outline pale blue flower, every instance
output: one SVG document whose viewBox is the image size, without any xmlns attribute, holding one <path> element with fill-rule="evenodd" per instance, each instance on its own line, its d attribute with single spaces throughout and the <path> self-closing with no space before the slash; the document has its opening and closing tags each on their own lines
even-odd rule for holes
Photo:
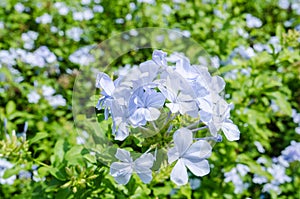
<svg viewBox="0 0 300 199">
<path fill-rule="evenodd" d="M 46 97 L 51 96 L 56 92 L 54 88 L 50 86 L 43 85 L 42 88 L 43 96 Z"/>
<path fill-rule="evenodd" d="M 267 168 L 267 171 L 271 174 L 273 178 L 271 182 L 273 184 L 277 185 L 282 184 L 286 182 L 291 182 L 291 177 L 290 177 L 285 174 L 286 170 L 287 169 L 283 166 L 279 164 L 275 164 L 273 163 L 271 167 Z"/>
<path fill-rule="evenodd" d="M 14 5 L 14 8 L 17 12 L 22 13 L 25 9 L 25 7 L 22 3 L 18 3 Z"/>
<path fill-rule="evenodd" d="M 115 89 L 115 85 L 114 83 L 107 74 L 101 72 L 97 74 L 96 81 L 96 87 L 102 89 L 101 94 L 103 95 L 98 101 L 96 108 L 99 110 L 104 108 L 105 114 L 105 119 L 107 119 L 109 115 L 108 109 L 110 105 L 109 104 L 109 100 L 110 102 L 113 98 L 112 95 Z"/>
<path fill-rule="evenodd" d="M 47 96 L 46 99 L 50 105 L 54 108 L 56 108 L 60 106 L 66 106 L 66 99 L 64 99 L 62 95 L 58 94 L 58 95 L 51 96 Z"/>
<path fill-rule="evenodd" d="M 176 64 L 175 71 L 183 77 L 189 81 L 195 80 L 198 76 L 199 75 L 196 71 L 194 67 L 191 67 L 189 59 L 185 57 L 182 57 L 176 61 Z"/>
<path fill-rule="evenodd" d="M 187 114 L 193 117 L 197 117 L 198 115 L 198 109 L 197 104 L 195 100 L 195 96 L 194 92 L 192 88 L 184 78 L 176 72 L 172 71 L 171 69 L 167 68 L 162 80 L 161 84 L 158 87 L 159 89 L 162 93 L 168 100 L 170 102 L 166 103 L 166 105 L 170 110 L 173 114 L 178 112 L 183 115 Z"/>
<path fill-rule="evenodd" d="M 258 18 L 250 14 L 247 14 L 246 17 L 246 23 L 248 28 L 258 28 L 262 26 L 262 21 Z"/>
<path fill-rule="evenodd" d="M 78 21 L 83 21 L 84 19 L 84 13 L 82 12 L 73 12 L 72 17 L 73 15 L 73 20 Z"/>
<path fill-rule="evenodd" d="M 193 143 L 193 135 L 191 130 L 185 128 L 181 128 L 174 133 L 173 138 L 175 146 L 168 150 L 168 163 L 171 164 L 177 160 L 177 162 L 174 167 L 171 173 L 171 180 L 176 184 L 180 186 L 186 184 L 188 181 L 188 175 L 186 167 L 196 176 L 202 176 L 206 175 L 210 172 L 210 168 L 208 162 L 205 158 L 208 158 L 211 154 L 212 147 L 210 145 L 207 141 L 201 140 Z"/>
<path fill-rule="evenodd" d="M 31 179 L 32 175 L 31 172 L 22 170 L 22 171 L 19 172 L 18 177 L 20 179 Z"/>
<path fill-rule="evenodd" d="M 290 5 L 290 1 L 288 0 L 279 0 L 278 3 L 279 7 L 283 9 L 288 9 Z"/>
<path fill-rule="evenodd" d="M 237 164 L 236 167 L 237 170 L 242 177 L 246 175 L 250 170 L 250 169 L 247 165 L 241 164 Z"/>
<path fill-rule="evenodd" d="M 129 134 L 128 114 L 128 110 L 126 106 L 122 105 L 121 105 L 115 100 L 112 101 L 111 100 L 109 105 L 110 109 L 113 122 L 113 125 L 112 130 L 116 140 L 118 140 L 123 141 Z"/>
<path fill-rule="evenodd" d="M 262 191 L 262 192 L 266 192 L 270 193 L 271 191 L 277 193 L 279 195 L 281 192 L 281 188 L 277 185 L 270 183 L 268 183 L 264 185 Z"/>
<path fill-rule="evenodd" d="M 25 33 L 22 33 L 21 37 L 24 42 L 24 46 L 22 46 L 26 49 L 30 50 L 34 48 L 34 41 L 38 38 L 39 34 L 37 32 L 31 31 L 29 31 Z"/>
<path fill-rule="evenodd" d="M 295 128 L 295 132 L 298 134 L 300 134 L 300 126 L 299 126 Z"/>
<path fill-rule="evenodd" d="M 90 8 L 86 8 L 83 12 L 83 18 L 86 20 L 90 20 L 94 18 L 94 14 L 92 10 Z"/>
<path fill-rule="evenodd" d="M 289 162 L 300 161 L 300 142 L 291 141 L 291 144 L 282 151 L 281 153 L 284 159 Z"/>
<path fill-rule="evenodd" d="M 241 57 L 245 59 L 249 59 L 254 56 L 256 55 L 253 49 L 254 48 L 248 47 L 247 48 L 244 46 L 240 46 L 236 48 L 235 47 L 234 51 L 239 54 L 240 54 Z"/>
<path fill-rule="evenodd" d="M 234 188 L 234 193 L 237 194 L 242 193 L 248 186 L 248 185 L 244 183 L 242 178 L 237 169 L 238 168 L 234 168 L 229 171 L 230 172 L 225 172 L 224 174 L 225 178 L 224 180 L 226 183 L 231 182 L 234 184 L 235 190 Z"/>
<path fill-rule="evenodd" d="M 152 173 L 151 169 L 153 165 L 154 159 L 154 158 L 152 154 L 146 153 L 142 155 L 134 161 L 133 160 L 129 152 L 123 149 L 117 149 L 116 155 L 114 156 L 122 162 L 115 162 L 111 164 L 110 169 L 110 175 L 112 175 L 119 184 L 127 184 L 129 181 L 133 172 L 136 172 L 137 174 L 144 183 L 149 183 L 152 179 Z"/>
<path fill-rule="evenodd" d="M 227 104 L 227 103 L 224 99 L 220 98 L 219 97 L 219 101 L 215 104 L 213 104 L 212 109 L 207 111 L 203 112 L 200 111 L 200 118 L 204 123 L 208 125 L 210 132 L 213 136 L 216 136 L 218 131 L 222 130 L 228 140 L 231 141 L 239 140 L 240 136 L 240 132 L 237 126 L 229 119 L 230 115 L 230 113 L 231 105 Z M 202 120 L 201 116 L 203 116 Z"/>
<path fill-rule="evenodd" d="M 145 3 L 154 5 L 156 2 L 156 0 L 138 0 L 138 3 Z"/>
<path fill-rule="evenodd" d="M 84 5 L 89 5 L 91 2 L 91 0 L 81 0 L 81 4 Z"/>
<path fill-rule="evenodd" d="M 72 28 L 67 30 L 66 32 L 66 36 L 71 39 L 77 42 L 80 41 L 81 37 L 81 36 L 83 33 L 84 32 L 83 29 L 82 29 L 78 27 L 72 27 Z"/>
<path fill-rule="evenodd" d="M 53 17 L 47 13 L 43 14 L 42 16 L 38 17 L 37 17 L 35 21 L 37 22 L 35 23 L 48 24 L 52 22 L 52 19 Z"/>
<path fill-rule="evenodd" d="M 11 169 L 14 165 L 10 162 L 5 159 L 0 158 L 0 184 L 7 184 L 12 185 L 14 182 L 16 178 L 16 176 L 14 175 L 8 178 L 4 179 L 3 176 L 7 169 Z"/>
<path fill-rule="evenodd" d="M 103 13 L 104 9 L 101 5 L 96 5 L 93 7 L 93 11 L 97 13 Z"/>
<path fill-rule="evenodd" d="M 56 2 L 54 5 L 55 8 L 58 9 L 59 14 L 63 16 L 67 15 L 69 12 L 69 7 L 63 2 Z"/>
<path fill-rule="evenodd" d="M 56 55 L 50 51 L 48 47 L 46 46 L 40 46 L 39 48 L 34 51 L 34 55 L 42 57 L 47 63 L 52 63 L 56 61 L 57 61 Z"/>
<path fill-rule="evenodd" d="M 37 101 L 39 101 L 41 97 L 37 92 L 33 90 L 34 91 L 31 91 L 27 96 L 29 104 L 30 103 L 34 103 L 35 104 L 39 102 Z"/>
<path fill-rule="evenodd" d="M 115 20 L 116 24 L 124 24 L 125 20 L 122 18 L 118 18 Z"/>
<path fill-rule="evenodd" d="M 140 64 L 139 67 L 136 67 L 132 68 L 131 73 L 132 74 L 126 74 L 128 75 L 124 78 L 124 82 L 123 85 L 129 86 L 133 88 L 134 89 L 144 86 L 145 87 L 153 88 L 157 86 L 157 83 L 155 83 L 155 79 L 157 78 L 160 66 L 155 63 L 154 61 L 150 60 Z"/>
<path fill-rule="evenodd" d="M 255 141 L 254 144 L 259 152 L 261 153 L 265 153 L 265 150 L 261 143 L 257 141 Z"/>
<path fill-rule="evenodd" d="M 258 184 L 263 184 L 268 182 L 268 179 L 266 177 L 256 174 L 254 174 L 253 180 L 252 178 L 253 183 Z"/>
<path fill-rule="evenodd" d="M 193 178 L 189 180 L 190 185 L 192 190 L 194 190 L 198 189 L 201 185 L 201 180 L 197 178 Z"/>
<path fill-rule="evenodd" d="M 248 184 L 244 183 L 242 177 L 246 175 L 250 170 L 248 166 L 243 164 L 236 164 L 238 165 L 234 168 L 233 168 L 228 172 L 226 172 L 224 173 L 225 179 L 224 181 L 227 182 L 231 182 L 234 184 L 235 188 L 234 193 L 239 194 L 237 193 L 242 193 L 248 186 Z"/>
<path fill-rule="evenodd" d="M 130 119 L 131 123 L 135 126 L 140 126 L 145 125 L 147 121 L 153 121 L 157 120 L 160 115 L 160 111 L 159 108 L 160 108 L 164 105 L 165 99 L 165 98 L 162 94 L 150 89 L 145 90 L 141 87 L 135 91 L 132 95 L 129 101 L 129 109 Z"/>
<path fill-rule="evenodd" d="M 69 56 L 69 60 L 73 63 L 78 64 L 84 66 L 88 65 L 95 60 L 95 58 L 90 52 L 93 46 L 91 45 L 89 46 L 82 47 L 77 50 Z"/>
<path fill-rule="evenodd" d="M 167 53 L 164 52 L 160 50 L 154 50 L 153 54 L 152 55 L 152 59 L 157 65 L 162 66 L 167 66 L 167 63 L 166 59 Z"/>
</svg>

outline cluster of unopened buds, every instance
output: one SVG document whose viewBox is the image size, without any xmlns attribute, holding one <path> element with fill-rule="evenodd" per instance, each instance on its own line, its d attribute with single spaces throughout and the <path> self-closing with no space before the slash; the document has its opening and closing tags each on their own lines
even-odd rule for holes
<svg viewBox="0 0 300 199">
<path fill-rule="evenodd" d="M 140 138 L 143 150 L 139 152 L 143 154 L 133 160 L 130 152 L 124 149 L 118 148 L 115 157 L 120 161 L 110 164 L 110 173 L 119 184 L 127 184 L 135 171 L 144 183 L 149 183 L 152 179 L 153 164 L 158 161 L 164 161 L 173 167 L 171 174 L 171 180 L 179 186 L 188 183 L 188 176 L 187 169 L 196 176 L 205 176 L 211 171 L 207 159 L 211 154 L 213 143 L 222 141 L 222 137 L 219 133 L 221 130 L 229 141 L 238 140 L 240 135 L 239 129 L 230 119 L 230 112 L 232 105 L 227 103 L 221 95 L 225 87 L 225 83 L 221 76 L 212 76 L 207 67 L 198 65 L 191 65 L 188 58 L 180 54 L 173 54 L 167 58 L 167 53 L 156 49 L 152 55 L 152 59 L 142 63 L 138 66 L 131 68 L 126 75 L 122 75 L 113 81 L 106 73 L 97 73 L 96 87 L 101 89 L 101 96 L 96 107 L 99 111 L 103 108 L 105 119 L 112 118 L 112 129 L 115 140 L 123 141 L 129 136 L 134 136 Z M 166 160 L 157 160 L 157 150 L 165 150 L 167 155 Z"/>
</svg>

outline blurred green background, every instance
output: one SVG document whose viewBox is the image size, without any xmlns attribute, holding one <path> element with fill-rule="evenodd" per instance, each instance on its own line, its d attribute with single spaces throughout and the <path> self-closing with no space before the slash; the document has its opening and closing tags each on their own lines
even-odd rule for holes
<svg viewBox="0 0 300 199">
<path fill-rule="evenodd" d="M 72 0 L 61 1 L 39 0 L 1 0 L 0 5 L 0 177 L 0 198 L 177 198 L 287 198 L 291 199 L 300 198 L 300 32 L 300 0 L 275 0 L 257 1 L 235 0 L 202 0 L 196 1 L 182 0 L 164 1 L 152 0 L 122 1 L 100 0 Z M 241 138 L 237 143 L 224 140 L 213 147 L 213 155 L 209 159 L 211 166 L 210 174 L 200 179 L 190 175 L 190 184 L 177 188 L 169 179 L 170 168 L 155 174 L 152 182 L 146 186 L 135 175 L 126 186 L 118 185 L 108 173 L 109 168 L 96 159 L 84 146 L 75 129 L 72 113 L 72 87 L 81 67 L 91 64 L 93 60 L 89 52 L 90 47 L 120 33 L 134 28 L 155 27 L 173 29 L 179 31 L 186 37 L 194 39 L 206 50 L 218 72 L 226 81 L 226 101 L 234 103 L 234 109 L 231 113 L 234 123 L 238 125 L 241 132 Z M 119 58 L 113 65 L 113 70 L 126 65 L 130 66 L 151 57 L 150 50 L 139 54 L 133 51 Z"/>
</svg>

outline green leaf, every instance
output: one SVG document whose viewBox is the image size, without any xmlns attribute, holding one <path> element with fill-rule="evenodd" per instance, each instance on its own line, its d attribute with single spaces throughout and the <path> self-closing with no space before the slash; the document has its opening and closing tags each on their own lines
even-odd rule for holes
<svg viewBox="0 0 300 199">
<path fill-rule="evenodd" d="M 91 163 L 96 163 L 97 162 L 96 157 L 96 155 L 91 155 L 89 152 L 87 155 L 86 153 L 83 157 L 88 161 Z"/>
<path fill-rule="evenodd" d="M 11 115 L 16 109 L 16 105 L 13 101 L 9 101 L 6 105 L 6 111 L 7 115 Z"/>
<path fill-rule="evenodd" d="M 172 189 L 173 188 L 167 185 L 163 186 L 165 187 L 157 187 L 153 188 L 154 195 L 158 197 L 166 196 L 167 195 L 171 192 Z"/>
<path fill-rule="evenodd" d="M 76 165 L 80 164 L 81 165 L 86 165 L 84 164 L 85 162 L 83 156 L 83 155 L 88 154 L 88 151 L 86 150 L 81 146 L 73 146 L 70 150 L 66 152 L 65 156 L 65 160 L 69 161 L 68 162 L 68 165 Z"/>
<path fill-rule="evenodd" d="M 3 177 L 5 179 L 6 179 L 14 175 L 17 175 L 22 169 L 22 167 L 18 165 L 13 166 L 12 168 L 5 170 Z"/>
<path fill-rule="evenodd" d="M 67 143 L 65 143 L 65 141 L 61 139 L 57 141 L 54 148 L 54 154 L 51 159 L 53 164 L 58 164 L 58 165 L 62 163 L 64 159 L 65 151 L 67 147 Z"/>
<path fill-rule="evenodd" d="M 64 181 L 66 180 L 66 177 L 63 172 L 62 172 L 58 169 L 53 167 L 49 169 L 49 171 L 53 176 L 59 180 Z"/>
<path fill-rule="evenodd" d="M 29 143 L 32 144 L 38 142 L 38 141 L 47 137 L 48 137 L 48 133 L 44 132 L 41 132 L 37 133 L 34 137 L 29 140 Z"/>
</svg>

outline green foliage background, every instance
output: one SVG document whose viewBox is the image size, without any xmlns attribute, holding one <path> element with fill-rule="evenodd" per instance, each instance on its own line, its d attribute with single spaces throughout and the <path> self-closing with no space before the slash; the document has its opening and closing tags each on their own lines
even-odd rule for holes
<svg viewBox="0 0 300 199">
<path fill-rule="evenodd" d="M 30 30 L 38 32 L 39 36 L 35 42 L 35 47 L 46 46 L 59 58 L 58 62 L 43 68 L 33 67 L 19 60 L 13 67 L 18 70 L 24 79 L 20 84 L 14 81 L 15 76 L 4 64 L 0 69 L 0 74 L 5 74 L 5 79 L 0 81 L 0 87 L 6 90 L 0 93 L 0 117 L 1 125 L 0 158 L 5 158 L 16 165 L 11 169 L 7 170 L 4 177 L 16 175 L 23 170 L 32 171 L 32 165 L 38 165 L 38 175 L 45 180 L 36 182 L 31 179 L 17 178 L 13 185 L 0 184 L 0 198 L 153 198 L 291 198 L 300 198 L 300 162 L 294 162 L 286 171 L 293 181 L 281 185 L 282 193 L 263 193 L 261 185 L 251 183 L 252 176 L 257 173 L 272 179 L 256 161 L 260 157 L 265 157 L 270 163 L 272 157 L 278 157 L 282 150 L 289 145 L 291 140 L 300 141 L 300 135 L 295 132 L 296 125 L 291 118 L 292 108 L 300 111 L 300 33 L 294 29 L 300 22 L 300 18 L 293 9 L 285 10 L 280 8 L 276 0 L 258 1 L 235 0 L 197 1 L 187 1 L 183 3 L 176 3 L 169 1 L 157 1 L 154 5 L 126 0 L 119 1 L 103 0 L 99 3 L 105 10 L 101 13 L 94 13 L 94 19 L 75 22 L 70 11 L 65 17 L 60 15 L 54 5 L 54 1 L 46 0 L 34 0 L 28 1 L 6 0 L 0 2 L 0 21 L 4 22 L 4 28 L 0 30 L 0 50 L 7 50 L 13 48 L 22 48 L 23 42 L 21 34 Z M 76 142 L 77 135 L 72 116 L 72 87 L 80 66 L 69 61 L 69 56 L 81 47 L 101 42 L 118 33 L 132 29 L 143 27 L 157 27 L 190 31 L 190 37 L 197 41 L 212 57 L 217 56 L 223 61 L 228 60 L 234 49 L 240 46 L 251 47 L 258 43 L 267 44 L 272 50 L 272 45 L 267 43 L 272 36 L 277 36 L 282 49 L 278 52 L 258 52 L 248 60 L 239 55 L 231 59 L 236 63 L 221 64 L 219 74 L 224 75 L 236 70 L 236 79 L 226 78 L 226 93 L 230 95 L 227 100 L 235 105 L 232 115 L 234 122 L 238 125 L 241 132 L 241 139 L 237 142 L 229 142 L 225 139 L 214 147 L 212 156 L 209 160 L 212 167 L 210 174 L 202 178 L 200 187 L 192 191 L 190 184 L 177 188 L 169 179 L 170 168 L 163 170 L 158 174 L 154 174 L 154 180 L 148 185 L 143 184 L 136 175 L 126 186 L 117 185 L 112 177 L 108 174 L 109 168 L 104 165 L 83 146 Z M 50 85 L 68 101 L 65 107 L 52 108 L 44 98 L 37 104 L 28 103 L 27 94 L 35 88 L 34 82 L 44 85 Z M 224 182 L 224 173 L 235 167 L 237 163 L 248 165 L 251 172 L 244 177 L 244 181 L 249 182 L 249 187 L 241 194 L 234 193 L 234 184 Z M 66 36 L 51 32 L 51 26 L 55 26 L 63 32 L 75 26 L 82 28 L 84 32 L 78 42 L 74 41 Z M 144 56 L 150 59 L 150 51 L 140 55 L 132 52 L 116 61 L 115 67 L 137 63 Z M 263 24 L 261 28 L 247 28 L 245 19 L 248 12 L 261 19 Z M 35 18 L 47 12 L 54 17 L 51 24 L 36 24 Z M 88 5 L 81 5 L 79 0 L 66 0 L 65 3 L 70 7 L 78 10 L 97 4 L 92 2 Z M 22 132 L 24 122 L 29 122 L 26 141 L 10 133 L 14 130 L 18 133 Z M 22 13 L 16 11 L 13 6 L 20 1 L 30 10 Z M 253 141 L 260 141 L 266 151 L 264 154 L 258 153 Z M 124 18 L 131 13 L 131 20 L 125 19 L 123 24 L 117 24 L 115 19 Z M 239 34 L 238 29 L 242 29 L 250 35 L 246 39 Z M 280 110 L 275 113 L 270 105 L 273 100 Z M 172 9 L 168 15 L 163 8 L 166 4 Z M 292 19 L 291 27 L 285 27 L 284 22 Z M 242 70 L 252 68 L 248 76 L 243 74 Z M 8 123 L 5 131 L 3 124 L 6 117 Z M 135 3 L 136 9 L 130 8 L 130 3 Z M 60 73 L 54 72 L 58 65 Z M 9 133 L 9 139 L 4 133 Z M 38 85 L 38 92 L 42 92 Z M 215 13 L 221 13 L 221 17 Z"/>
</svg>

